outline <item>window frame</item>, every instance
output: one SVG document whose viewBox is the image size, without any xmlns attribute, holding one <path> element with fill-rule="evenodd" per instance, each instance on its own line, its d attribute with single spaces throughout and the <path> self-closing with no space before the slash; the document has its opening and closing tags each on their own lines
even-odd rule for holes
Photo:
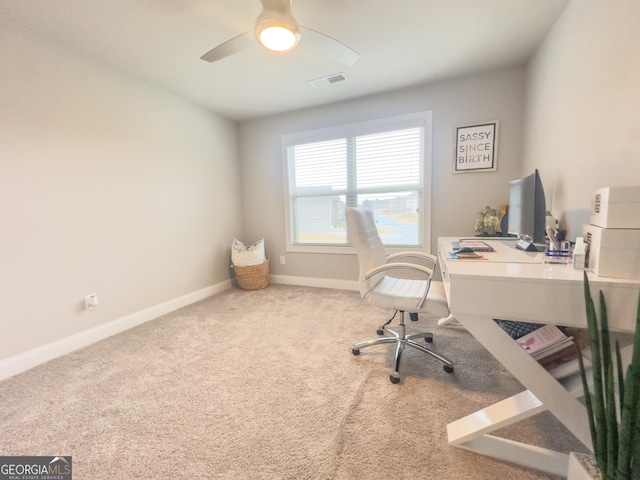
<svg viewBox="0 0 640 480">
<path fill-rule="evenodd" d="M 291 216 L 291 198 L 289 172 L 288 148 L 293 145 L 338 139 L 418 127 L 422 128 L 422 159 L 421 170 L 423 191 L 421 211 L 423 215 L 422 245 L 414 246 L 385 246 L 389 253 L 404 251 L 408 249 L 429 252 L 431 248 L 431 208 L 432 158 L 432 111 L 424 111 L 396 116 L 308 131 L 299 132 L 283 135 L 281 139 L 282 166 L 284 193 L 284 215 L 286 252 L 299 253 L 352 254 L 356 252 L 350 243 L 337 245 L 327 244 L 292 244 L 293 231 L 293 222 Z"/>
</svg>

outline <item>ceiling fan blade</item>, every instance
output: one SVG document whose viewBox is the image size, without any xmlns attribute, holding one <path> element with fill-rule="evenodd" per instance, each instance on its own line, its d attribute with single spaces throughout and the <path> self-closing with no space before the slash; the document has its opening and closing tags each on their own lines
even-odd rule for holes
<svg viewBox="0 0 640 480">
<path fill-rule="evenodd" d="M 313 43 L 316 44 L 319 49 L 321 49 L 324 55 L 331 59 L 347 65 L 352 65 L 356 63 L 360 56 L 358 53 L 346 45 L 331 37 L 308 27 L 300 26 L 302 41 L 304 41 L 305 37 L 313 37 Z"/>
<path fill-rule="evenodd" d="M 254 44 L 253 33 L 254 32 L 250 31 L 239 35 L 217 46 L 200 57 L 203 60 L 210 62 L 214 62 L 238 52 L 247 48 Z"/>
</svg>

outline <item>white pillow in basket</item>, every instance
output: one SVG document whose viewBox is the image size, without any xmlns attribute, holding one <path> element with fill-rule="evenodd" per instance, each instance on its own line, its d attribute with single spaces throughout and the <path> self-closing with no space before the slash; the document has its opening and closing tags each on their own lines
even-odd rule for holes
<svg viewBox="0 0 640 480">
<path fill-rule="evenodd" d="M 232 265 L 241 267 L 243 266 L 260 265 L 266 261 L 264 243 L 264 238 L 250 245 L 246 245 L 234 238 L 231 249 Z"/>
</svg>

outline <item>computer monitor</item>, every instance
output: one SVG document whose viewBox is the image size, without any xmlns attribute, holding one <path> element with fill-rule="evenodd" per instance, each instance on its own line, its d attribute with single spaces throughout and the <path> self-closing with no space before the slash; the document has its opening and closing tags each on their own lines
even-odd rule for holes
<svg viewBox="0 0 640 480">
<path fill-rule="evenodd" d="M 546 209 L 545 196 L 543 186 L 537 168 L 534 173 L 526 177 L 510 181 L 509 188 L 508 233 L 521 237 L 526 235 L 531 238 L 534 243 L 544 244 L 545 239 Z"/>
</svg>

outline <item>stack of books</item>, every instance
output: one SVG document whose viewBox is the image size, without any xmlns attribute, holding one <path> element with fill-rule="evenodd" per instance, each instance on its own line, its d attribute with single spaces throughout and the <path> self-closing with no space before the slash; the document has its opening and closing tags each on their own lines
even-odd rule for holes
<svg viewBox="0 0 640 480">
<path fill-rule="evenodd" d="M 568 352 L 563 355 L 549 359 L 540 362 L 545 369 L 556 379 L 560 380 L 579 372 L 579 362 L 577 356 L 577 349 L 574 345 L 572 352 Z M 589 358 L 591 354 L 589 346 L 581 351 L 585 367 L 591 367 L 591 362 Z"/>
<path fill-rule="evenodd" d="M 554 325 L 545 325 L 517 339 L 516 342 L 545 368 L 555 378 L 560 380 L 579 371 L 579 365 L 577 357 L 577 349 L 573 336 L 566 335 L 560 328 Z M 585 366 L 590 366 L 589 355 L 590 357 L 589 347 L 582 350 Z"/>
</svg>

